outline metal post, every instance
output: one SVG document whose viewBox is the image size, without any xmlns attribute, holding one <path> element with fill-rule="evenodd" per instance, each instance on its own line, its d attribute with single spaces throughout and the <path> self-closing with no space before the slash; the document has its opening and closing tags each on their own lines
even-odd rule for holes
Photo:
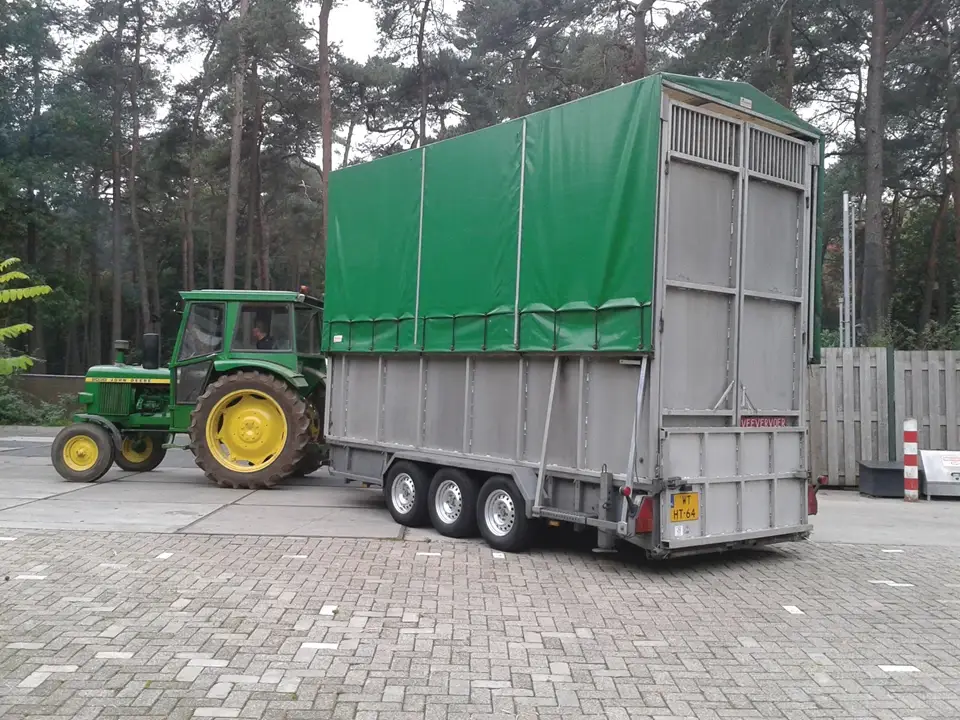
<svg viewBox="0 0 960 720">
<path fill-rule="evenodd" d="M 850 256 L 851 276 L 851 300 L 850 323 L 851 347 L 857 347 L 857 293 L 856 270 L 856 223 L 857 205 L 855 201 L 850 207 L 850 240 L 851 252 Z"/>
<path fill-rule="evenodd" d="M 849 312 L 850 283 L 849 236 L 849 194 L 845 190 L 843 197 L 842 217 L 843 227 L 843 295 L 841 310 L 841 347 L 848 347 L 850 343 Z"/>
<path fill-rule="evenodd" d="M 903 436 L 904 452 L 904 500 L 910 502 L 916 502 L 919 498 L 918 426 L 917 419 L 908 418 L 904 422 Z"/>
<path fill-rule="evenodd" d="M 538 516 L 542 507 L 542 497 L 545 478 L 545 471 L 547 450 L 555 395 L 560 357 L 559 355 L 554 358 L 552 375 L 549 394 L 547 411 L 544 429 L 536 491 L 533 508 L 533 513 L 534 517 Z"/>
</svg>

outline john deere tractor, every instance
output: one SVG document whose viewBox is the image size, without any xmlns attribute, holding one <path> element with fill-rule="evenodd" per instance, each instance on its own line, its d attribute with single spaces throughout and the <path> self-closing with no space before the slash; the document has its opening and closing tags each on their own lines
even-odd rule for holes
<svg viewBox="0 0 960 720">
<path fill-rule="evenodd" d="M 200 290 L 182 293 L 182 319 L 169 367 L 160 367 L 159 335 L 147 333 L 142 340 L 142 365 L 126 364 L 129 343 L 117 342 L 115 364 L 90 367 L 79 399 L 82 409 L 58 435 L 52 446 L 52 461 L 59 474 L 66 479 L 93 482 L 102 477 L 114 463 L 126 471 L 149 471 L 158 466 L 177 435 L 186 435 L 198 466 L 220 487 L 270 488 L 288 476 L 308 474 L 319 467 L 323 459 L 321 423 L 325 385 L 325 365 L 320 349 L 322 306 L 305 292 Z"/>
</svg>

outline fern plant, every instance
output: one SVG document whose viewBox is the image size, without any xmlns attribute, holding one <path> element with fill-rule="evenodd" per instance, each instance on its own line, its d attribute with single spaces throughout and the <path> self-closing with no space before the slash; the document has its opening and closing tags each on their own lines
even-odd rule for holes
<svg viewBox="0 0 960 720">
<path fill-rule="evenodd" d="M 12 269 L 21 261 L 17 258 L 11 258 L 0 262 L 0 307 L 26 300 L 32 300 L 52 292 L 52 288 L 46 285 L 38 285 L 15 287 L 7 287 L 11 282 L 20 281 L 29 282 L 29 277 L 20 270 Z M 33 361 L 28 355 L 14 355 L 9 347 L 9 341 L 22 336 L 32 330 L 33 326 L 28 323 L 17 323 L 6 326 L 0 321 L 0 376 L 9 375 L 16 371 L 24 371 L 32 367 Z"/>
</svg>

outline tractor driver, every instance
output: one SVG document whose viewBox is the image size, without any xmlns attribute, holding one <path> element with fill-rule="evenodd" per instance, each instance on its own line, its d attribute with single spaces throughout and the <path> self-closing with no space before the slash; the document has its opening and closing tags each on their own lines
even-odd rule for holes
<svg viewBox="0 0 960 720">
<path fill-rule="evenodd" d="M 256 348 L 259 350 L 271 350 L 276 349 L 276 345 L 266 326 L 266 322 L 258 321 L 253 328 L 253 335 L 256 341 Z"/>
</svg>

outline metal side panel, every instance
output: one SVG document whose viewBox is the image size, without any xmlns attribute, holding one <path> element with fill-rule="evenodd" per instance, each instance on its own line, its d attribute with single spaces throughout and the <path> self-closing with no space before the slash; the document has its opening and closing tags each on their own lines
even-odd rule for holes
<svg viewBox="0 0 960 720">
<path fill-rule="evenodd" d="M 386 453 L 413 450 L 444 455 L 456 466 L 455 457 L 513 464 L 520 467 L 539 469 L 553 364 L 553 357 L 394 355 L 379 356 L 352 354 L 331 358 L 326 428 L 329 444 L 376 449 Z M 572 355 L 560 359 L 546 458 L 547 475 L 596 480 L 605 467 L 619 480 L 625 479 L 640 375 L 638 359 Z M 638 478 L 654 477 L 656 456 L 648 441 L 651 400 L 647 391 L 642 402 L 637 435 L 635 473 Z"/>
<path fill-rule="evenodd" d="M 561 358 L 557 379 L 554 411 L 552 416 L 548 449 L 548 464 L 575 469 L 577 456 L 577 413 L 579 405 L 579 359 L 575 357 Z M 536 357 L 527 359 L 527 375 L 525 395 L 526 403 L 524 438 L 522 449 L 522 460 L 539 463 L 543 439 L 553 364 L 553 359 L 548 357 Z"/>
<path fill-rule="evenodd" d="M 381 379 L 382 386 L 381 429 L 378 439 L 391 438 L 394 443 L 414 447 L 417 443 L 417 419 L 422 395 L 420 386 L 418 358 L 398 356 L 383 356 L 383 375 Z"/>
<path fill-rule="evenodd" d="M 377 399 L 379 379 L 379 367 L 378 358 L 374 356 L 359 356 L 351 356 L 346 366 L 346 382 L 349 394 L 345 420 L 347 434 L 353 437 L 369 440 L 376 439 L 377 421 L 379 413 Z"/>
<path fill-rule="evenodd" d="M 464 430 L 465 414 L 466 370 L 464 357 L 424 356 L 424 386 L 423 448 L 462 451 Z"/>
<path fill-rule="evenodd" d="M 523 394 L 519 383 L 518 358 L 483 358 L 475 362 L 473 374 L 472 412 L 470 444 L 471 453 L 498 458 L 512 458 L 516 456 L 518 419 L 516 410 L 518 400 Z"/>
<path fill-rule="evenodd" d="M 733 542 L 754 538 L 801 533 L 809 530 L 807 515 L 805 431 L 799 427 L 770 430 L 726 428 L 665 430 L 662 448 L 665 478 L 676 480 L 676 487 L 663 492 L 661 504 L 662 543 L 670 548 Z"/>
</svg>

